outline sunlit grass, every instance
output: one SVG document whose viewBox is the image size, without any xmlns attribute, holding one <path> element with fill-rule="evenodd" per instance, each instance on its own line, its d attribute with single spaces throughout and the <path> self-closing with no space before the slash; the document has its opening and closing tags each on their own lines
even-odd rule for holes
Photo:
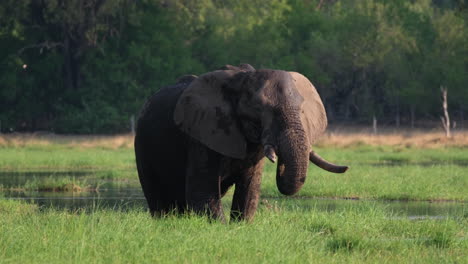
<svg viewBox="0 0 468 264">
<path fill-rule="evenodd" d="M 208 221 L 203 217 L 188 215 L 181 217 L 170 216 L 160 219 L 152 219 L 147 212 L 139 208 L 128 211 L 101 209 L 83 210 L 72 212 L 46 208 L 39 210 L 25 203 L 0 200 L 0 258 L 3 263 L 273 263 L 386 263 L 390 262 L 413 263 L 462 263 L 466 260 L 468 249 L 467 235 L 468 222 L 466 216 L 460 215 L 440 220 L 430 220 L 418 221 L 401 218 L 397 219 L 376 204 L 354 205 L 339 211 L 325 212 L 312 209 L 308 210 L 282 204 L 260 207 L 253 223 L 222 224 Z"/>
<path fill-rule="evenodd" d="M 263 176 L 262 200 L 253 223 L 221 224 L 193 215 L 152 219 L 143 207 L 124 210 L 95 207 L 76 211 L 45 208 L 19 201 L 0 199 L 0 263 L 397 263 L 464 263 L 468 256 L 468 213 L 463 211 L 437 219 L 412 220 L 392 213 L 380 204 L 372 202 L 358 203 L 342 206 L 332 211 L 324 211 L 308 206 L 294 199 L 270 199 L 269 197 L 284 197 L 278 192 L 275 181 L 275 165 L 268 163 Z M 468 201 L 468 178 L 466 172 L 468 165 L 468 150 L 460 138 L 458 145 L 448 141 L 442 144 L 404 144 L 404 137 L 394 141 L 391 137 L 378 139 L 387 142 L 381 144 L 370 139 L 364 144 L 363 137 L 356 133 L 354 141 L 344 136 L 337 142 L 335 136 L 324 137 L 314 149 L 327 160 L 352 167 L 345 175 L 328 173 L 311 164 L 305 185 L 296 196 L 388 200 L 443 200 Z M 114 137 L 94 137 L 52 136 L 39 136 L 0 136 L 0 170 L 6 178 L 9 174 L 22 180 L 22 184 L 11 185 L 17 188 L 46 189 L 52 186 L 104 186 L 108 181 L 138 184 L 131 136 Z M 225 212 L 229 212 L 229 204 L 232 194 L 232 189 L 224 200 Z"/>
<path fill-rule="evenodd" d="M 384 147 L 366 146 L 357 147 L 344 149 L 327 147 L 316 148 L 316 151 L 329 160 L 341 164 L 349 165 L 350 169 L 345 174 L 335 174 L 324 171 L 313 165 L 309 165 L 308 175 L 304 186 L 297 195 L 311 197 L 324 197 L 366 199 L 397 200 L 447 200 L 468 201 L 468 176 L 466 172 L 468 168 L 468 149 L 454 148 L 426 149 L 415 148 L 403 150 L 388 146 Z M 262 194 L 266 196 L 281 196 L 277 190 L 275 178 L 276 169 L 275 165 L 268 162 L 265 169 L 262 186 Z"/>
<path fill-rule="evenodd" d="M 337 143 L 327 143 L 327 137 L 313 149 L 326 159 L 339 164 L 348 165 L 352 168 L 344 174 L 334 174 L 326 172 L 310 164 L 307 181 L 297 196 L 366 199 L 399 200 L 445 200 L 468 201 L 468 177 L 465 172 L 468 167 L 468 148 L 457 146 L 422 147 L 404 145 L 392 145 L 390 138 L 387 145 L 378 145 L 366 144 L 349 145 Z M 117 179 L 129 181 L 138 186 L 138 180 L 133 149 L 129 145 L 133 139 L 132 136 L 105 137 L 92 137 L 56 136 L 40 137 L 36 139 L 32 136 L 10 136 L 2 136 L 9 139 L 9 143 L 0 148 L 0 170 L 4 172 L 30 172 L 32 177 L 34 172 L 47 172 L 52 175 L 62 172 L 86 172 L 84 178 L 90 179 L 89 184 L 104 179 Z M 275 183 L 275 166 L 267 162 L 263 177 L 262 192 L 263 196 L 280 196 Z M 37 144 L 35 140 L 50 142 L 42 145 Z M 359 142 L 360 134 L 356 133 L 355 141 Z M 122 146 L 117 148 L 112 148 L 105 144 Z M 58 185 L 52 182 L 49 182 L 51 188 Z M 40 182 L 30 182 L 30 186 L 36 185 Z M 10 142 L 24 142 L 14 144 Z M 55 177 L 58 181 L 61 177 Z"/>
<path fill-rule="evenodd" d="M 128 148 L 112 150 L 111 149 L 93 148 L 67 147 L 58 148 L 40 147 L 27 147 L 6 147 L 0 148 L 0 170 L 5 171 L 35 171 L 39 170 L 56 171 L 93 170 L 118 170 L 135 168 L 135 161 L 133 149 Z"/>
</svg>

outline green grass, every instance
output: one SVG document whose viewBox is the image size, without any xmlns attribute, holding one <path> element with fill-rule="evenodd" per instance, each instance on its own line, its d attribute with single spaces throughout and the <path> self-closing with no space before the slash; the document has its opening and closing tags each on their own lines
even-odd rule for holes
<svg viewBox="0 0 468 264">
<path fill-rule="evenodd" d="M 0 148 L 0 171 L 72 171 L 79 170 L 102 171 L 111 171 L 126 170 L 135 168 L 135 161 L 133 149 L 127 148 L 116 149 L 96 148 L 60 147 L 53 145 L 54 146 L 32 147 L 6 147 Z"/>
<path fill-rule="evenodd" d="M 393 200 L 445 200 L 468 201 L 468 181 L 467 168 L 461 167 L 454 165 L 437 165 L 425 167 L 414 165 L 392 166 L 380 166 L 376 167 L 365 165 L 360 166 L 351 164 L 352 168 L 346 174 L 334 174 L 326 172 L 314 166 L 310 166 L 307 179 L 302 189 L 297 195 L 309 197 L 326 197 Z M 279 194 L 276 188 L 276 183 L 274 177 L 275 166 L 268 165 L 262 188 L 262 194 L 268 196 L 278 196 Z"/>
<path fill-rule="evenodd" d="M 468 221 L 465 213 L 440 220 L 412 220 L 395 217 L 376 204 L 368 203 L 332 212 L 324 212 L 312 209 L 308 210 L 282 203 L 269 207 L 261 205 L 253 223 L 222 224 L 217 222 L 211 223 L 204 218 L 192 215 L 181 217 L 170 216 L 160 219 L 151 219 L 146 211 L 139 209 L 128 211 L 96 209 L 73 212 L 50 209 L 39 209 L 21 202 L 0 200 L 0 259 L 2 263 L 398 263 L 465 263 L 468 256 Z"/>
<path fill-rule="evenodd" d="M 222 224 L 208 221 L 203 217 L 189 215 L 182 217 L 169 216 L 161 219 L 151 219 L 145 209 L 115 210 L 96 207 L 75 211 L 45 208 L 19 201 L 0 199 L 0 263 L 468 263 L 468 213 L 464 208 L 441 218 L 412 220 L 388 210 L 383 203 L 369 202 L 355 202 L 346 204 L 328 212 L 309 206 L 297 199 L 275 199 L 283 196 L 278 192 L 275 181 L 276 166 L 268 162 L 263 176 L 262 191 L 263 198 L 253 223 Z M 400 147 L 377 147 L 360 144 L 352 147 L 340 148 L 325 147 L 315 148 L 317 152 L 330 161 L 351 166 L 346 174 L 330 174 L 311 164 L 305 185 L 296 196 L 317 197 L 340 197 L 385 200 L 445 200 L 468 201 L 468 148 L 454 148 L 423 149 Z M 72 183 L 81 186 L 102 186 L 106 184 L 138 184 L 132 148 L 74 147 L 51 144 L 44 146 L 0 147 L 0 180 L 17 179 L 17 183 L 2 186 L 38 190 Z M 228 212 L 230 198 L 228 194 L 223 204 Z M 7 194 L 0 191 L 0 197 Z"/>
<path fill-rule="evenodd" d="M 336 163 L 349 165 L 350 169 L 345 174 L 335 174 L 326 172 L 311 164 L 309 168 L 306 182 L 301 190 L 297 195 L 311 197 L 327 197 L 392 200 L 445 200 L 468 201 L 468 149 L 451 148 L 447 149 L 401 149 L 393 147 L 382 147 L 360 146 L 360 147 L 340 149 L 328 148 L 317 149 L 317 152 L 327 159 Z M 268 162 L 265 169 L 262 186 L 262 194 L 266 196 L 279 196 L 276 186 L 275 177 L 276 169 L 275 165 Z"/>
<path fill-rule="evenodd" d="M 337 148 L 328 147 L 316 148 L 316 151 L 328 160 L 341 164 L 349 165 L 351 169 L 345 174 L 334 174 L 326 172 L 311 164 L 309 168 L 308 177 L 304 186 L 297 196 L 320 197 L 330 197 L 393 200 L 445 200 L 468 201 L 468 176 L 466 172 L 468 168 L 468 148 L 446 148 L 428 149 L 382 146 L 357 145 L 353 147 Z M 23 172 L 33 177 L 35 172 L 47 172 L 52 175 L 69 171 L 86 173 L 85 178 L 91 183 L 105 179 L 117 179 L 131 182 L 133 185 L 138 184 L 133 149 L 129 148 L 110 149 L 97 147 L 91 148 L 84 148 L 56 145 L 48 146 L 14 147 L 6 147 L 0 148 L 0 171 L 6 172 Z M 276 166 L 268 162 L 263 176 L 262 195 L 270 197 L 281 197 L 276 187 L 275 178 Z M 39 181 L 29 180 L 29 186 L 39 185 Z M 53 180 L 48 183 L 53 187 Z M 23 184 L 28 181 L 24 179 Z"/>
</svg>

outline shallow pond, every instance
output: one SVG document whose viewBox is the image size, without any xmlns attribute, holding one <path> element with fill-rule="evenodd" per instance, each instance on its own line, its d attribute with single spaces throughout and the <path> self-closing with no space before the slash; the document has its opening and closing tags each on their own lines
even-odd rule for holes
<svg viewBox="0 0 468 264">
<path fill-rule="evenodd" d="M 34 191 L 0 191 L 0 199 L 9 199 L 22 200 L 37 204 L 42 208 L 57 208 L 74 210 L 84 208 L 112 208 L 125 209 L 146 207 L 146 202 L 137 179 L 132 180 L 106 179 L 93 179 L 92 172 L 27 172 L 15 173 L 0 172 L 0 184 L 4 187 L 12 187 L 24 185 L 29 180 L 41 181 L 47 177 L 72 177 L 76 179 L 85 179 L 89 182 L 98 180 L 102 186 L 97 191 L 87 192 L 56 192 Z M 392 212 L 395 217 L 401 217 L 413 219 L 444 219 L 448 217 L 466 217 L 468 213 L 467 203 L 453 202 L 402 201 L 388 201 L 354 200 L 296 197 L 261 197 L 260 206 L 280 208 L 284 210 L 325 211 L 343 211 L 353 207 L 357 207 L 368 204 L 372 204 L 387 211 Z M 226 211 L 230 208 L 230 194 L 223 200 Z"/>
<path fill-rule="evenodd" d="M 24 200 L 38 205 L 44 208 L 52 207 L 69 209 L 73 210 L 83 208 L 116 208 L 123 209 L 137 207 L 146 207 L 146 202 L 140 187 L 119 187 L 117 188 L 102 188 L 97 192 L 17 192 L 19 191 L 4 192 L 0 195 L 0 199 L 11 199 Z"/>
</svg>

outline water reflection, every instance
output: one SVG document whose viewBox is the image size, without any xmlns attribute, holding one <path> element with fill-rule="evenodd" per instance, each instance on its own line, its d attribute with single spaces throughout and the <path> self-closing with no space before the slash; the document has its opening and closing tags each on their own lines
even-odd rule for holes
<svg viewBox="0 0 468 264">
<path fill-rule="evenodd" d="M 47 208 L 70 209 L 72 210 L 85 208 L 115 208 L 124 209 L 146 207 L 146 202 L 142 193 L 141 188 L 131 188 L 125 187 L 123 188 L 116 188 L 100 189 L 99 192 L 4 192 L 4 196 L 0 198 L 1 199 L 11 199 L 24 200 L 38 205 L 42 208 Z"/>
<path fill-rule="evenodd" d="M 23 185 L 32 180 L 53 177 L 58 177 L 56 178 L 65 177 L 77 178 L 88 177 L 94 175 L 94 171 L 30 171 L 20 172 L 0 171 L 0 184 L 4 187 L 14 187 Z"/>
<path fill-rule="evenodd" d="M 140 208 L 147 206 L 137 178 L 129 180 L 109 179 L 104 180 L 100 179 L 99 191 L 87 192 L 62 192 L 10 191 L 0 192 L 0 199 L 14 199 L 23 200 L 37 204 L 42 208 L 76 209 L 99 208 L 117 208 L 121 209 Z M 283 210 L 326 211 L 326 212 L 345 211 L 355 207 L 373 205 L 392 213 L 395 217 L 403 217 L 416 220 L 429 218 L 436 219 L 444 219 L 448 217 L 458 216 L 467 217 L 467 203 L 443 202 L 386 201 L 374 201 L 327 199 L 292 197 L 263 197 L 259 207 L 277 206 Z M 0 184 L 5 187 L 20 186 L 32 178 L 65 177 L 92 179 L 93 172 L 82 171 L 70 172 L 50 172 L 41 171 L 37 172 L 0 172 Z M 229 195 L 222 201 L 227 211 L 230 206 L 230 199 Z"/>
</svg>

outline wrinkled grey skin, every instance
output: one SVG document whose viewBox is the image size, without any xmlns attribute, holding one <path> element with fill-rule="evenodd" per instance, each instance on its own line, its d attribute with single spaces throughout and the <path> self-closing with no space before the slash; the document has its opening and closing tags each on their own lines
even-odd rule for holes
<svg viewBox="0 0 468 264">
<path fill-rule="evenodd" d="M 291 195 L 299 191 L 305 181 L 309 160 L 320 167 L 329 171 L 340 173 L 346 171 L 347 167 L 335 165 L 326 161 L 312 151 L 310 146 L 325 129 L 327 124 L 325 110 L 318 94 L 312 84 L 301 74 L 277 70 L 256 70 L 250 65 L 244 64 L 237 67 L 226 64 L 222 69 L 199 76 L 183 76 L 174 86 L 166 87 L 148 99 L 140 114 L 135 140 L 135 149 L 139 178 L 152 215 L 162 215 L 171 211 L 182 212 L 188 209 L 207 214 L 214 218 L 224 219 L 220 200 L 230 187 L 236 185 L 231 210 L 231 220 L 253 219 L 259 200 L 261 177 L 265 155 L 271 162 L 277 162 L 277 187 L 282 194 Z"/>
</svg>

